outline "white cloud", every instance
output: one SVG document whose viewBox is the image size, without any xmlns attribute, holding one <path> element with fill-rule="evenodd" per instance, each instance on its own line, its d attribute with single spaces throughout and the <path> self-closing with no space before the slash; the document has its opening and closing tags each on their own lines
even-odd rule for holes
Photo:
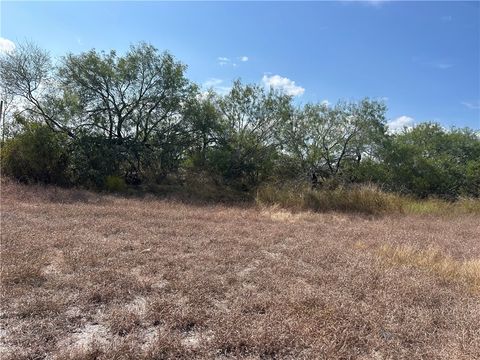
<svg viewBox="0 0 480 360">
<path fill-rule="evenodd" d="M 408 116 L 404 115 L 391 120 L 387 123 L 389 133 L 394 133 L 402 131 L 405 128 L 409 129 L 413 127 L 414 123 L 414 119 Z"/>
<path fill-rule="evenodd" d="M 450 14 L 449 16 L 444 16 L 440 17 L 440 20 L 443 22 L 451 22 L 453 18 Z"/>
<path fill-rule="evenodd" d="M 239 63 L 233 62 L 234 61 L 230 58 L 226 57 L 217 57 L 218 64 L 221 66 L 226 66 L 226 65 L 234 67 L 237 67 Z M 237 57 L 236 59 L 241 62 L 246 62 L 250 59 L 246 56 L 240 56 L 242 57 Z"/>
<path fill-rule="evenodd" d="M 480 109 L 480 100 L 478 101 L 469 102 L 465 101 L 460 103 L 470 109 L 475 110 L 476 110 Z"/>
<path fill-rule="evenodd" d="M 219 94 L 220 95 L 224 95 L 228 94 L 231 90 L 232 89 L 231 86 L 219 86 L 214 88 L 215 92 Z"/>
<path fill-rule="evenodd" d="M 199 92 L 196 96 L 196 99 L 199 100 L 204 100 L 208 99 L 209 95 L 209 92 L 207 91 L 201 91 L 203 92 Z"/>
<path fill-rule="evenodd" d="M 2 37 L 0 37 L 0 53 L 7 53 L 12 51 L 15 49 L 15 45 L 12 41 Z"/>
<path fill-rule="evenodd" d="M 223 80 L 216 78 L 208 78 L 203 84 L 204 87 L 209 88 L 214 87 L 220 85 L 223 81 Z"/>
<path fill-rule="evenodd" d="M 209 78 L 202 84 L 204 89 L 212 89 L 217 93 L 221 95 L 224 95 L 228 93 L 231 89 L 231 87 L 222 85 L 224 82 L 224 80 L 216 78 Z"/>
<path fill-rule="evenodd" d="M 295 81 L 290 80 L 289 78 L 283 77 L 279 75 L 271 75 L 273 76 L 264 75 L 262 79 L 263 83 L 266 87 L 281 91 L 288 95 L 293 96 L 299 96 L 303 94 L 305 90 L 303 87 L 295 85 Z"/>
<path fill-rule="evenodd" d="M 228 58 L 226 57 L 219 57 L 217 58 L 219 65 L 223 66 L 228 64 L 232 61 Z"/>
</svg>

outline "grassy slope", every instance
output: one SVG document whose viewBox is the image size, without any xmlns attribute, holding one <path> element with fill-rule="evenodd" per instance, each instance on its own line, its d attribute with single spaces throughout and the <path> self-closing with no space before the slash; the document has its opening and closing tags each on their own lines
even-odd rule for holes
<svg viewBox="0 0 480 360">
<path fill-rule="evenodd" d="M 151 198 L 129 199 L 74 190 L 21 186 L 4 182 L 2 186 L 2 268 L 1 359 L 43 358 L 71 359 L 250 358 L 400 359 L 480 359 L 480 247 L 479 243 L 480 223 L 478 215 L 442 216 L 400 214 L 375 218 L 337 213 L 291 213 L 277 208 L 233 207 L 214 205 L 198 206 Z"/>
</svg>

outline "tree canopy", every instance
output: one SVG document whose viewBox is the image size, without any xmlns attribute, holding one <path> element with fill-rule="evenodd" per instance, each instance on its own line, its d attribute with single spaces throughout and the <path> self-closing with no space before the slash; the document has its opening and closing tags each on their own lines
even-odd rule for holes
<svg viewBox="0 0 480 360">
<path fill-rule="evenodd" d="M 114 176 L 131 185 L 163 182 L 170 175 L 181 181 L 186 172 L 203 172 L 239 189 L 250 190 L 264 182 L 277 181 L 311 182 L 311 186 L 348 186 L 358 183 L 375 183 L 382 188 L 423 197 L 431 195 L 449 197 L 480 196 L 480 134 L 470 129 L 446 129 L 428 122 L 395 134 L 387 133 L 386 106 L 383 102 L 366 98 L 356 102 L 339 102 L 333 106 L 322 103 L 310 103 L 300 106 L 287 94 L 255 84 L 245 84 L 237 79 L 225 95 L 203 91 L 186 77 L 186 66 L 168 52 L 161 52 L 151 45 L 144 43 L 133 45 L 123 54 L 93 50 L 77 54 L 68 54 L 55 62 L 46 51 L 28 42 L 0 56 L 0 82 L 2 97 L 14 104 L 15 112 L 9 119 L 9 126 L 15 126 L 17 131 L 9 132 L 2 150 L 2 168 L 13 177 L 48 182 L 59 182 L 100 188 Z"/>
</svg>

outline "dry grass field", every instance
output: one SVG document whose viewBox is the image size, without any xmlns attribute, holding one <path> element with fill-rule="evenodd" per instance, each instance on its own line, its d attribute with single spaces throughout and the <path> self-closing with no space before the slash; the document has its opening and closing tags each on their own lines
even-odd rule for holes
<svg viewBox="0 0 480 360">
<path fill-rule="evenodd" d="M 253 359 L 480 359 L 480 217 L 476 215 L 407 215 L 365 216 L 334 213 L 315 214 L 306 212 L 293 214 L 279 209 L 254 206 L 196 205 L 153 198 L 124 198 L 81 191 L 19 185 L 3 182 L 1 196 L 1 359 Z"/>
</svg>

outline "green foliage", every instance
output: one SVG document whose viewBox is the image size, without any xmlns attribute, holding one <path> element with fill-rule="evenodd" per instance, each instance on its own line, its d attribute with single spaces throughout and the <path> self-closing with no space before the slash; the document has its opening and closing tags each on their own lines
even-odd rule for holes
<svg viewBox="0 0 480 360">
<path fill-rule="evenodd" d="M 302 167 L 303 173 L 312 175 L 323 180 L 334 177 L 338 180 L 349 180 L 353 172 L 365 156 L 376 158 L 380 147 L 385 140 L 385 105 L 381 102 L 365 99 L 357 103 L 347 103 L 341 102 L 332 107 L 325 104 L 308 104 L 303 108 L 292 113 L 282 127 L 282 137 L 285 151 L 290 156 Z"/>
<path fill-rule="evenodd" d="M 117 176 L 107 176 L 105 179 L 105 184 L 104 186 L 107 191 L 114 192 L 123 192 L 126 190 L 127 186 L 125 179 Z"/>
<path fill-rule="evenodd" d="M 68 183 L 67 169 L 69 158 L 67 150 L 67 137 L 62 133 L 55 132 L 46 125 L 35 123 L 28 123 L 24 122 L 21 131 L 13 138 L 9 139 L 2 145 L 1 154 L 1 161 L 2 169 L 5 174 L 24 182 L 32 182 L 51 183 L 63 185 Z"/>
<path fill-rule="evenodd" d="M 64 100 L 66 93 L 71 101 L 65 102 L 74 120 L 81 120 L 83 128 L 109 138 L 129 138 L 149 143 L 152 136 L 167 133 L 177 121 L 177 117 L 182 107 L 182 102 L 185 102 L 195 89 L 184 76 L 186 66 L 176 61 L 174 57 L 167 52 L 161 53 L 151 45 L 141 43 L 131 47 L 124 56 L 118 56 L 114 50 L 108 53 L 92 50 L 78 55 L 68 54 L 59 68 L 59 80 L 63 86 Z"/>
<path fill-rule="evenodd" d="M 12 52 L 0 55 L 0 85 L 5 96 L 22 105 L 20 110 L 32 123 L 19 128 L 6 126 L 16 131 L 5 132 L 10 138 L 2 146 L 2 168 L 5 174 L 24 180 L 79 185 L 91 188 L 123 191 L 126 186 L 141 188 L 155 188 L 174 178 L 179 189 L 189 174 L 208 174 L 215 186 L 206 181 L 205 187 L 241 190 L 247 196 L 260 186 L 274 182 L 304 184 L 310 181 L 310 189 L 297 196 L 301 206 L 316 209 L 367 209 L 374 206 L 384 209 L 384 195 L 352 185 L 373 184 L 382 189 L 422 198 L 439 197 L 450 199 L 480 196 L 480 135 L 468 129 L 445 130 L 438 124 L 425 123 L 396 134 L 386 134 L 385 103 L 367 99 L 356 102 L 340 102 L 333 106 L 320 103 L 294 107 L 291 97 L 275 90 L 234 81 L 231 91 L 222 96 L 211 91 L 205 94 L 185 77 L 186 67 L 167 52 L 160 52 L 151 45 L 139 42 L 123 54 L 92 50 L 75 55 L 67 54 L 57 66 L 53 66 L 48 53 L 31 44 L 20 45 Z"/>
<path fill-rule="evenodd" d="M 70 171 L 73 183 L 85 186 L 89 188 L 102 189 L 105 184 L 105 179 L 109 176 L 124 176 L 126 172 L 122 172 L 122 165 L 125 160 L 125 149 L 119 141 L 115 140 L 105 139 L 104 137 L 87 135 L 83 135 L 75 139 L 71 145 L 71 152 Z"/>
<path fill-rule="evenodd" d="M 446 131 L 438 124 L 430 123 L 423 123 L 410 130 L 393 136 L 390 142 L 384 149 L 383 165 L 387 184 L 390 189 L 422 197 L 426 197 L 432 195 L 453 198 L 463 195 L 473 195 L 478 194 L 479 189 L 478 160 L 480 156 L 480 138 L 473 132 L 467 129 Z"/>
<path fill-rule="evenodd" d="M 480 197 L 480 159 L 475 160 L 471 160 L 466 163 L 465 182 L 463 189 L 463 194 L 467 196 Z"/>
<path fill-rule="evenodd" d="M 207 156 L 215 146 L 216 142 L 220 139 L 223 129 L 221 121 L 221 113 L 216 105 L 217 101 L 216 95 L 211 92 L 205 95 L 200 95 L 191 98 L 184 110 L 183 116 L 190 134 L 190 145 L 187 151 L 187 158 L 185 163 L 191 168 L 203 169 L 208 166 Z"/>
<path fill-rule="evenodd" d="M 217 140 L 217 146 L 210 153 L 209 163 L 211 167 L 224 176 L 227 181 L 238 184 L 245 189 L 250 189 L 269 178 L 272 174 L 279 144 L 277 136 L 280 124 L 285 120 L 291 110 L 291 97 L 272 91 L 266 92 L 262 87 L 254 85 L 243 85 L 238 79 L 228 94 L 218 100 L 218 110 L 221 115 L 221 125 Z"/>
</svg>

